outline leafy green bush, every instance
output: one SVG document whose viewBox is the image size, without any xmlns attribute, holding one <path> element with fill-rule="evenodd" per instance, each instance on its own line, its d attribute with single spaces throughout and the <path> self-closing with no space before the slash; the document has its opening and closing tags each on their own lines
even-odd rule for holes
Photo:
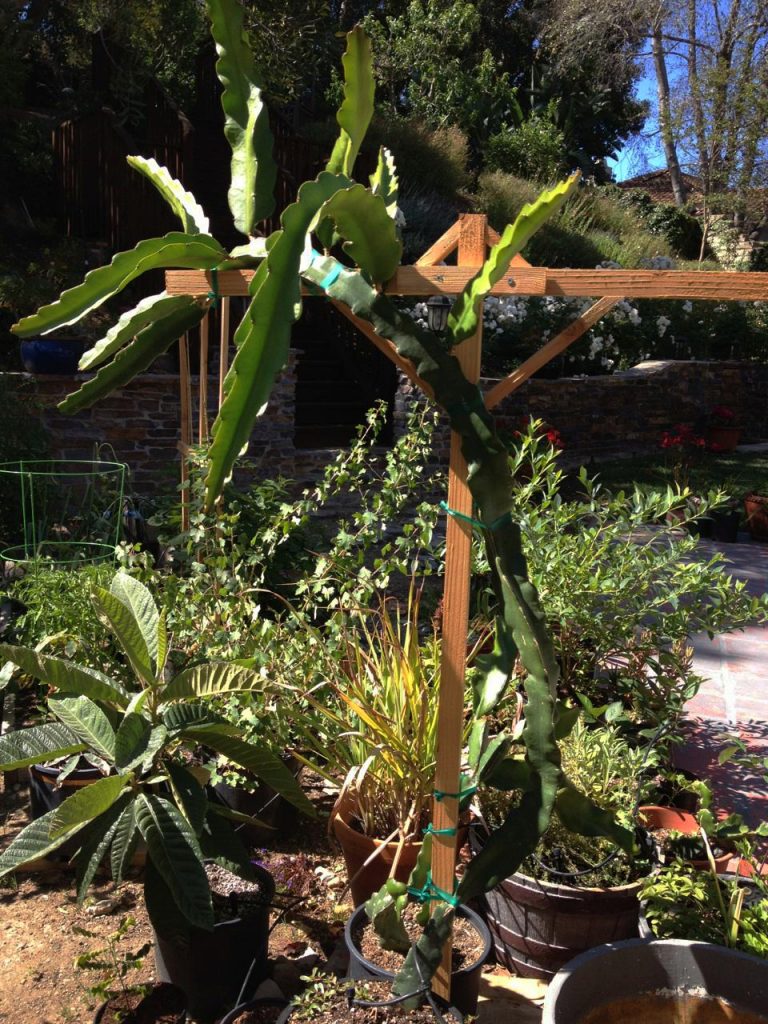
<svg viewBox="0 0 768 1024">
<path fill-rule="evenodd" d="M 634 212 L 652 233 L 663 236 L 675 254 L 683 258 L 698 259 L 702 240 L 702 228 L 698 219 L 686 210 L 669 203 L 655 202 L 648 193 L 639 189 L 623 189 L 613 186 L 606 186 L 605 191 L 607 196 L 620 207 Z"/>
<path fill-rule="evenodd" d="M 411 190 L 425 189 L 452 198 L 468 184 L 469 178 L 468 171 L 469 149 L 467 137 L 460 129 L 452 125 L 431 129 L 421 120 L 398 117 L 373 122 L 368 141 L 376 145 L 384 145 L 397 155 L 397 169 L 399 178 L 403 186 Z"/>
<path fill-rule="evenodd" d="M 682 535 L 666 522 L 668 512 L 678 510 L 685 520 L 693 520 L 726 499 L 723 493 L 713 492 L 693 510 L 688 505 L 689 491 L 608 493 L 582 469 L 579 475 L 580 496 L 568 502 L 562 498 L 564 475 L 557 465 L 557 453 L 540 429 L 541 421 L 533 421 L 516 441 L 511 455 L 519 484 L 514 497 L 531 578 L 542 595 L 560 664 L 562 691 L 575 700 L 581 694 L 600 704 L 620 699 L 633 719 L 655 728 L 664 723 L 672 730 L 685 702 L 697 692 L 701 680 L 691 672 L 687 638 L 698 631 L 715 635 L 768 618 L 768 597 L 751 598 L 743 581 L 735 581 L 727 572 L 727 562 L 719 553 L 703 561 L 697 554 L 697 538 Z"/>
<path fill-rule="evenodd" d="M 516 127 L 506 127 L 489 138 L 485 151 L 485 164 L 487 169 L 501 171 L 546 184 L 554 180 L 565 172 L 566 147 L 564 135 L 549 118 L 534 113 Z"/>
</svg>

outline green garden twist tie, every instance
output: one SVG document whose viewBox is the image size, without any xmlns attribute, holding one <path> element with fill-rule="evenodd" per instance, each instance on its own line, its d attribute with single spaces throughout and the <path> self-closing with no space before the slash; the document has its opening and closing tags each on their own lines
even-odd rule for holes
<svg viewBox="0 0 768 1024">
<path fill-rule="evenodd" d="M 219 303 L 220 295 L 218 284 L 218 268 L 213 268 L 210 272 L 212 289 L 208 292 L 206 297 L 212 300 L 210 304 L 211 308 L 217 308 Z"/>
<path fill-rule="evenodd" d="M 457 896 L 446 891 L 434 884 L 430 871 L 428 871 L 426 881 L 422 888 L 409 887 L 406 892 L 419 902 L 424 903 L 430 900 L 439 899 L 454 908 L 458 907 L 460 902 Z"/>
<path fill-rule="evenodd" d="M 463 521 L 479 529 L 493 531 L 497 530 L 507 519 L 510 514 L 509 512 L 504 513 L 491 523 L 487 524 L 479 520 L 451 508 L 450 508 L 446 502 L 441 500 L 438 505 L 449 515 L 458 520 Z"/>
<path fill-rule="evenodd" d="M 434 798 L 439 802 L 445 799 L 455 799 L 460 800 L 469 795 L 473 795 L 477 790 L 477 785 L 472 785 L 454 793 L 435 789 L 433 791 Z"/>
<path fill-rule="evenodd" d="M 424 835 L 433 835 L 437 836 L 444 835 L 452 835 L 454 836 L 458 834 L 458 827 L 449 827 L 436 829 L 431 822 L 424 830 Z"/>
</svg>

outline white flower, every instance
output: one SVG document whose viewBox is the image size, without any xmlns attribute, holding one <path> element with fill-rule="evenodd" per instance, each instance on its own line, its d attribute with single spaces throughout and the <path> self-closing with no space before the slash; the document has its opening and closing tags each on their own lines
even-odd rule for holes
<svg viewBox="0 0 768 1024">
<path fill-rule="evenodd" d="M 691 313 L 693 309 L 692 301 L 686 300 L 682 305 L 682 310 L 686 313 Z"/>
<path fill-rule="evenodd" d="M 659 337 L 663 337 L 671 323 L 670 319 L 662 315 L 657 318 L 657 329 Z"/>
</svg>

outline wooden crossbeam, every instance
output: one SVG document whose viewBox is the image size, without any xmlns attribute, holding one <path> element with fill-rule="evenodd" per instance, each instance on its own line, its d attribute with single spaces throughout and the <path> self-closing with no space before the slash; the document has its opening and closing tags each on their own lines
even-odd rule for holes
<svg viewBox="0 0 768 1024">
<path fill-rule="evenodd" d="M 458 246 L 461 218 L 453 223 L 443 235 L 435 242 L 430 247 L 416 262 L 419 266 L 436 265 L 453 253 Z"/>
<path fill-rule="evenodd" d="M 663 298 L 758 301 L 768 299 L 768 273 L 724 271 L 580 270 L 538 268 L 513 263 L 509 271 L 491 290 L 491 295 L 546 295 L 570 297 Z M 418 266 L 402 266 L 384 288 L 388 294 L 412 296 L 456 295 L 474 275 L 474 269 L 466 266 Z M 190 294 L 204 297 L 211 289 L 208 276 L 205 271 L 169 270 L 166 274 L 166 290 L 171 294 Z M 220 295 L 246 295 L 253 271 L 221 271 L 217 277 Z"/>
<path fill-rule="evenodd" d="M 617 298 L 602 298 L 536 352 L 505 378 L 494 385 L 484 396 L 486 408 L 490 410 L 509 394 L 516 390 L 536 372 L 557 356 L 563 352 L 621 300 Z"/>
<path fill-rule="evenodd" d="M 408 378 L 431 398 L 433 394 L 431 387 L 416 373 L 413 363 L 399 354 L 394 343 L 379 336 L 370 324 L 356 315 L 345 305 L 332 299 L 333 306 L 342 314 L 367 338 L 397 366 Z"/>
</svg>

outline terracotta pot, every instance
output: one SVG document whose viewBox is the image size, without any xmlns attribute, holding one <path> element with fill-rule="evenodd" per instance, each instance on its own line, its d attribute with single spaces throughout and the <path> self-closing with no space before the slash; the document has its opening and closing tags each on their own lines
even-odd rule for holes
<svg viewBox="0 0 768 1024">
<path fill-rule="evenodd" d="M 386 843 L 368 836 L 352 827 L 356 814 L 355 802 L 351 795 L 347 793 L 337 801 L 331 816 L 331 823 L 334 834 L 341 847 L 350 881 L 351 896 L 355 906 L 361 905 L 388 880 L 398 847 L 396 842 Z M 407 882 L 416 862 L 422 843 L 413 841 L 406 843 L 399 860 L 395 876 L 400 881 Z M 466 841 L 467 827 L 459 829 L 457 840 L 457 852 Z M 370 864 L 363 868 L 363 864 L 377 849 L 380 850 Z"/>
<path fill-rule="evenodd" d="M 678 832 L 684 835 L 696 836 L 699 832 L 699 826 L 694 814 L 677 808 L 651 805 L 638 808 L 638 817 L 640 824 L 650 831 L 663 829 Z M 725 852 L 714 856 L 717 873 L 725 872 L 732 856 L 730 852 Z M 699 859 L 692 859 L 688 862 L 697 870 L 707 870 L 710 862 L 705 858 Z"/>
<path fill-rule="evenodd" d="M 757 494 L 748 494 L 744 500 L 745 511 L 749 532 L 753 539 L 764 541 L 768 541 L 768 496 Z"/>
<path fill-rule="evenodd" d="M 710 446 L 716 446 L 716 449 L 721 452 L 729 452 L 734 451 L 738 444 L 741 436 L 741 430 L 737 427 L 726 427 L 710 427 L 708 431 L 707 439 Z"/>
</svg>

